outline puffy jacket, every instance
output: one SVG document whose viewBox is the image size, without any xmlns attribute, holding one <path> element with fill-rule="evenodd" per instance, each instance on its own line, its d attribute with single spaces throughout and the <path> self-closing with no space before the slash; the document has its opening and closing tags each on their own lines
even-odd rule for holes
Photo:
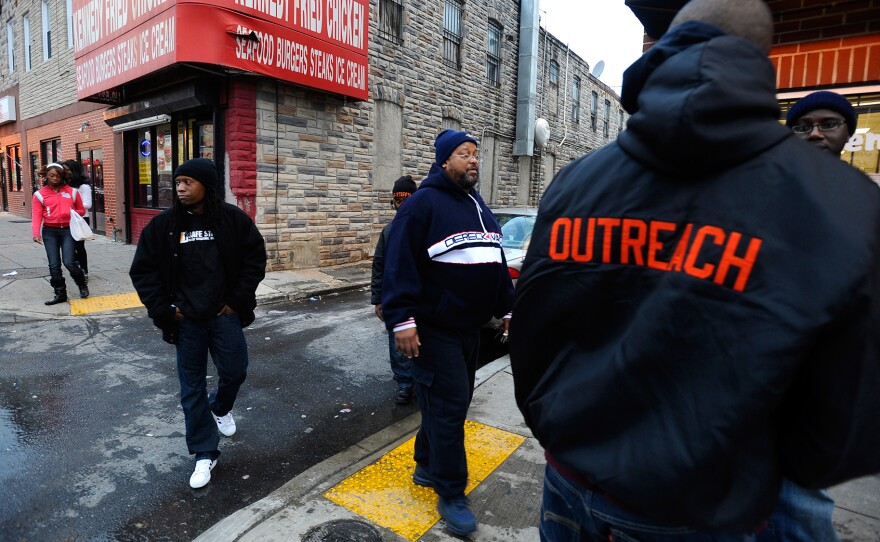
<svg viewBox="0 0 880 542">
<path fill-rule="evenodd" d="M 766 56 L 750 42 L 686 23 L 666 36 L 626 73 L 624 96 L 634 114 L 618 140 L 564 167 L 552 182 L 543 199 L 517 290 L 510 347 L 516 399 L 527 423 L 553 460 L 632 510 L 657 520 L 702 528 L 743 532 L 755 528 L 771 514 L 783 475 L 806 487 L 822 488 L 880 469 L 880 189 L 854 168 L 798 139 L 778 123 L 774 70 Z"/>
<path fill-rule="evenodd" d="M 512 304 L 513 288 L 502 249 L 500 226 L 475 189 L 466 193 L 449 179 L 444 171 L 434 163 L 431 170 L 416 192 L 403 203 L 391 224 L 385 252 L 384 273 L 381 292 L 384 318 L 389 330 L 408 324 L 424 322 L 441 327 L 463 329 L 479 327 L 493 316 L 500 318 L 508 313 Z"/>
<path fill-rule="evenodd" d="M 132 282 L 155 325 L 163 330 L 163 338 L 168 341 L 174 325 L 174 310 L 175 291 L 180 271 L 179 251 L 180 231 L 171 228 L 171 209 L 166 209 L 152 219 L 141 233 L 130 271 Z M 235 310 L 245 328 L 253 322 L 256 303 L 255 292 L 265 275 L 266 259 L 264 240 L 250 217 L 236 206 L 223 202 L 221 220 L 214 233 L 225 272 L 227 287 L 222 297 L 223 303 Z"/>
<path fill-rule="evenodd" d="M 41 237 L 41 228 L 43 224 L 56 227 L 69 227 L 71 211 L 85 216 L 85 210 L 82 199 L 76 189 L 64 184 L 58 192 L 45 185 L 32 196 L 32 237 Z"/>
</svg>

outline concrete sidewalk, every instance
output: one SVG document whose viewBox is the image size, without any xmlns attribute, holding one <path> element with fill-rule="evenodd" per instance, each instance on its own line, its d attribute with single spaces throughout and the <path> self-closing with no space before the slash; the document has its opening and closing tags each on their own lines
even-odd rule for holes
<svg viewBox="0 0 880 542">
<path fill-rule="evenodd" d="M 52 298 L 53 291 L 50 285 L 47 259 L 44 247 L 32 241 L 30 220 L 0 212 L 0 323 L 11 323 L 71 317 L 71 303 L 46 306 L 43 302 Z M 328 268 L 272 272 L 268 273 L 256 292 L 258 305 L 300 299 L 369 286 L 371 262 L 359 263 Z M 132 307 L 127 301 L 134 293 L 128 273 L 136 247 L 101 237 L 86 242 L 89 265 L 89 279 L 90 299 L 94 302 L 105 301 L 97 310 L 105 307 L 109 310 Z M 75 304 L 79 298 L 77 289 L 66 269 L 62 267 L 71 301 Z"/>
<path fill-rule="evenodd" d="M 311 542 L 329 540 L 386 541 L 416 540 L 455 540 L 439 522 L 432 523 L 419 537 L 405 536 L 327 498 L 328 491 L 377 464 L 414 435 L 420 421 L 416 413 L 298 475 L 271 494 L 224 519 L 196 538 L 203 542 L 293 540 Z M 480 368 L 469 420 L 517 437 L 520 442 L 510 454 L 493 464 L 469 495 L 480 526 L 474 540 L 511 541 L 537 541 L 544 463 L 543 450 L 527 429 L 514 402 L 512 377 L 507 357 Z M 51 298 L 45 250 L 31 241 L 30 221 L 0 212 L 0 324 L 73 317 L 68 303 L 47 307 L 42 302 Z M 299 299 L 368 286 L 371 266 L 368 262 L 338 267 L 268 273 L 257 292 L 258 304 Z M 869 476 L 831 489 L 836 502 L 835 523 L 841 541 L 880 541 L 880 476 Z M 112 297 L 134 293 L 127 273 L 136 247 L 101 238 L 88 242 L 91 297 Z M 392 516 L 406 516 L 417 499 L 395 494 L 387 512 Z M 412 490 L 411 471 L 397 475 Z M 376 491 L 376 500 L 389 497 Z"/>
</svg>

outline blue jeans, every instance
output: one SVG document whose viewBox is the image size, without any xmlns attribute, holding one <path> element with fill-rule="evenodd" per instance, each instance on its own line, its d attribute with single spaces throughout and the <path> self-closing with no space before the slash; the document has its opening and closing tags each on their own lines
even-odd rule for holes
<svg viewBox="0 0 880 542">
<path fill-rule="evenodd" d="M 803 488 L 788 479 L 784 479 L 780 493 L 779 500 L 769 520 L 767 529 L 758 534 L 757 542 L 837 542 L 838 538 L 835 531 L 832 518 L 835 503 L 826 490 L 811 490 Z"/>
<path fill-rule="evenodd" d="M 389 341 L 389 358 L 394 380 L 400 385 L 406 386 L 410 386 L 414 383 L 411 374 L 411 360 L 397 350 L 394 335 L 394 331 L 388 331 Z"/>
<path fill-rule="evenodd" d="M 50 284 L 55 288 L 67 287 L 61 268 L 62 262 L 78 286 L 84 286 L 84 276 L 82 271 L 75 262 L 75 241 L 71 235 L 69 228 L 63 228 L 43 227 L 41 232 L 43 243 L 47 256 L 50 275 Z"/>
<path fill-rule="evenodd" d="M 434 483 L 434 488 L 439 497 L 448 498 L 464 496 L 468 477 L 467 461 L 464 443 L 464 423 L 473 394 L 479 346 L 479 329 L 471 330 L 444 329 L 420 324 L 417 330 L 421 344 L 419 357 L 413 359 L 411 369 L 421 414 L 421 424 L 416 436 L 414 448 L 414 460 L 424 468 Z"/>
<path fill-rule="evenodd" d="M 607 542 L 611 540 L 618 542 L 738 542 L 755 541 L 754 535 L 745 533 L 741 534 L 713 533 L 701 532 L 690 528 L 658 523 L 622 509 L 600 494 L 581 487 L 548 464 L 546 467 L 540 528 L 540 541 L 565 542 L 577 542 L 586 541 Z"/>
<path fill-rule="evenodd" d="M 187 447 L 190 454 L 208 453 L 215 456 L 219 455 L 218 449 L 219 435 L 212 412 L 219 416 L 225 415 L 232 409 L 239 390 L 246 377 L 248 362 L 247 346 L 240 320 L 236 314 L 224 314 L 205 321 L 184 319 L 180 321 L 179 338 L 176 346 L 178 373 L 181 390 L 181 403 L 185 418 Z M 219 379 L 217 389 L 207 394 L 207 359 L 209 351 L 218 372 Z"/>
</svg>

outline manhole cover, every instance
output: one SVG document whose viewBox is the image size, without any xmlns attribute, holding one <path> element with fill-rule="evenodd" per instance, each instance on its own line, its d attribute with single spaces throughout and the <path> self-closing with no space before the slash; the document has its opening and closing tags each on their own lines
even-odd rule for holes
<svg viewBox="0 0 880 542">
<path fill-rule="evenodd" d="M 33 268 L 17 269 L 13 270 L 16 274 L 7 276 L 7 273 L 13 272 L 8 270 L 3 270 L 0 274 L 2 279 L 12 280 L 21 279 L 28 279 L 41 278 L 49 276 L 49 271 L 47 267 L 42 267 L 40 268 Z"/>
<path fill-rule="evenodd" d="M 373 526 L 365 522 L 354 520 L 334 520 L 314 527 L 305 533 L 302 538 L 302 542 L 382 542 L 382 537 L 378 530 Z"/>
</svg>

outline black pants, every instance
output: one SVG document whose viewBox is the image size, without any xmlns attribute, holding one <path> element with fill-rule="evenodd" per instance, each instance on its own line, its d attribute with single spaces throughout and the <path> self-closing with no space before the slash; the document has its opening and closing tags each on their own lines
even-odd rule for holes
<svg viewBox="0 0 880 542">
<path fill-rule="evenodd" d="M 75 261 L 83 272 L 83 273 L 88 274 L 88 259 L 85 247 L 85 241 L 75 241 Z M 89 223 L 89 219 L 85 216 L 84 218 L 87 224 Z"/>
<path fill-rule="evenodd" d="M 419 357 L 413 359 L 412 374 L 416 388 L 416 394 L 422 417 L 421 426 L 416 436 L 414 458 L 429 474 L 434 483 L 435 490 L 440 497 L 447 498 L 462 496 L 467 485 L 468 473 L 464 442 L 464 424 L 473 394 L 479 346 L 479 329 L 467 330 L 449 329 L 419 324 L 418 331 L 421 344 Z"/>
</svg>

